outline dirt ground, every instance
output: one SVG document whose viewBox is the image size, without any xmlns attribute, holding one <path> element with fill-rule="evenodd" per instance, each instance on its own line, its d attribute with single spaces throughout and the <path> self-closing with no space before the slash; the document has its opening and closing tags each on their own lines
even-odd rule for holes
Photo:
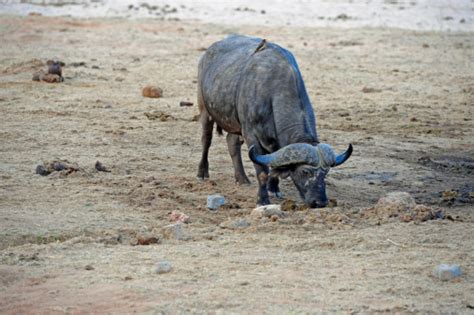
<svg viewBox="0 0 474 315">
<path fill-rule="evenodd" d="M 86 19 L 1 16 L 0 27 L 0 313 L 182 313 L 470 313 L 474 305 L 474 159 L 474 38 L 472 33 L 444 33 L 407 31 L 395 29 L 349 29 L 210 25 L 196 22 L 112 19 Z M 316 113 L 319 137 L 342 152 L 352 142 L 355 153 L 345 165 L 331 171 L 327 180 L 327 193 L 338 205 L 324 209 L 301 208 L 296 190 L 290 181 L 281 182 L 286 199 L 298 202 L 281 218 L 256 218 L 250 214 L 256 203 L 256 180 L 244 147 L 244 163 L 252 185 L 240 187 L 234 183 L 232 166 L 224 137 L 214 136 L 210 160 L 210 181 L 198 182 L 195 178 L 201 150 L 196 101 L 197 61 L 207 46 L 233 32 L 262 37 L 291 49 L 297 58 Z M 408 191 L 420 205 L 445 212 L 444 220 L 400 220 L 400 216 L 374 211 L 376 200 L 393 191 Z M 32 82 L 32 73 L 54 56 L 65 62 L 63 83 Z M 55 159 L 64 159 L 78 166 L 76 171 L 59 171 L 43 177 L 34 173 L 36 166 Z M 462 277 L 444 282 L 431 276 L 435 266 L 444 262 L 461 264 Z M 170 223 L 170 211 L 180 211 L 191 217 L 178 239 L 162 229 Z M 224 195 L 228 205 L 217 211 L 206 210 L 206 196 L 217 193 Z M 143 98 L 141 88 L 150 84 L 163 88 L 164 98 Z M 170 273 L 158 274 L 155 269 L 160 261 L 169 261 L 173 268 Z M 157 237 L 158 244 L 136 246 L 138 238 Z M 111 172 L 97 172 L 93 166 L 99 159 Z M 191 107 L 179 106 L 180 101 L 195 102 Z"/>
</svg>

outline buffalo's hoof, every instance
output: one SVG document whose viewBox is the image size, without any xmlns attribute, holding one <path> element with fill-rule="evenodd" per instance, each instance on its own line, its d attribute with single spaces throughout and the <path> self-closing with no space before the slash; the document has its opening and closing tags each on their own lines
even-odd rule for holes
<svg viewBox="0 0 474 315">
<path fill-rule="evenodd" d="M 270 199 L 268 198 L 264 199 L 261 199 L 257 201 L 257 207 L 262 206 L 268 205 L 271 204 Z"/>
<path fill-rule="evenodd" d="M 241 179 L 236 179 L 236 183 L 240 185 L 250 185 L 251 183 L 249 179 L 247 178 L 239 178 Z"/>
<path fill-rule="evenodd" d="M 208 179 L 210 177 L 198 176 L 195 178 L 199 181 L 204 181 Z"/>
<path fill-rule="evenodd" d="M 269 191 L 269 195 L 272 197 L 275 197 L 279 199 L 284 199 L 283 193 L 279 192 L 281 191 L 273 192 Z"/>
</svg>

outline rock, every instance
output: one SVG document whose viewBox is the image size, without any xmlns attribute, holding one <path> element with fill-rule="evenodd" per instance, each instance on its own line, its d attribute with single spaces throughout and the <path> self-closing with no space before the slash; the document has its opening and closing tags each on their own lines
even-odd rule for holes
<svg viewBox="0 0 474 315">
<path fill-rule="evenodd" d="M 62 77 L 56 74 L 52 74 L 48 73 L 49 74 L 45 74 L 42 78 L 42 81 L 49 83 L 58 83 L 63 81 Z"/>
<path fill-rule="evenodd" d="M 207 205 L 208 209 L 215 210 L 216 210 L 225 203 L 225 199 L 222 195 L 216 194 L 214 195 L 209 195 L 207 198 Z"/>
<path fill-rule="evenodd" d="M 96 269 L 91 265 L 86 265 L 85 268 L 85 270 L 89 270 L 88 271 Z"/>
<path fill-rule="evenodd" d="M 100 161 L 96 161 L 95 165 L 95 169 L 98 171 L 103 172 L 112 172 L 104 166 Z"/>
<path fill-rule="evenodd" d="M 143 236 L 138 236 L 135 244 L 133 245 L 146 245 L 157 244 L 160 242 L 159 238 L 156 237 L 152 235 L 141 235 Z"/>
<path fill-rule="evenodd" d="M 176 224 L 172 224 L 165 226 L 162 230 L 162 234 L 165 239 L 170 239 L 170 240 L 174 239 L 179 240 L 186 240 L 189 238 L 185 236 L 184 231 L 183 224 L 181 223 L 174 223 Z"/>
<path fill-rule="evenodd" d="M 155 271 L 157 274 L 161 274 L 168 273 L 172 271 L 172 266 L 170 262 L 166 261 L 160 261 L 157 266 Z"/>
<path fill-rule="evenodd" d="M 390 217 L 398 216 L 399 213 L 404 213 L 414 208 L 416 204 L 414 199 L 409 193 L 405 192 L 394 192 L 386 194 L 386 196 L 380 199 L 375 206 L 376 213 L 381 214 L 385 216 Z"/>
<path fill-rule="evenodd" d="M 443 281 L 448 281 L 461 276 L 461 270 L 460 265 L 455 264 L 451 265 L 445 264 L 440 264 L 435 268 L 433 272 L 433 276 Z"/>
<path fill-rule="evenodd" d="M 172 211 L 169 216 L 170 220 L 170 221 L 178 223 L 189 223 L 190 221 L 190 217 L 187 215 L 181 212 L 177 211 Z"/>
<path fill-rule="evenodd" d="M 142 90 L 142 94 L 144 97 L 153 98 L 159 98 L 163 96 L 163 91 L 161 88 L 153 86 L 147 86 Z"/>
<path fill-rule="evenodd" d="M 42 176 L 46 176 L 50 174 L 52 172 L 48 170 L 42 165 L 38 165 L 36 168 L 36 174 L 38 174 Z"/>
<path fill-rule="evenodd" d="M 219 226 L 224 229 L 240 229 L 249 227 L 251 224 L 249 221 L 244 218 L 240 218 L 236 220 L 234 220 L 230 219 L 221 223 Z"/>
<path fill-rule="evenodd" d="M 61 61 L 55 60 L 49 60 L 47 61 L 48 69 L 48 74 L 54 74 L 59 76 L 61 80 L 62 81 L 63 81 L 62 72 L 62 67 L 66 66 L 65 65 L 65 63 Z"/>
<path fill-rule="evenodd" d="M 193 106 L 193 103 L 188 101 L 181 101 L 180 104 L 180 106 Z"/>
<path fill-rule="evenodd" d="M 256 208 L 252 210 L 251 215 L 257 218 L 264 218 L 262 217 L 271 218 L 272 216 L 276 216 L 280 218 L 286 217 L 288 215 L 283 211 L 281 210 L 281 206 L 279 205 L 264 205 L 266 206 L 261 206 Z"/>
</svg>

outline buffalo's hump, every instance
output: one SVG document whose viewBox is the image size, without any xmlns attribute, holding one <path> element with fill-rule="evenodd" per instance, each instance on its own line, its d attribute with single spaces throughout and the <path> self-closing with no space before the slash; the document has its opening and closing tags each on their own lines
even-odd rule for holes
<svg viewBox="0 0 474 315">
<path fill-rule="evenodd" d="M 243 134 L 250 133 L 255 136 L 266 151 L 273 151 L 290 143 L 299 142 L 317 143 L 314 113 L 295 59 L 291 52 L 273 43 L 265 42 L 261 39 L 237 35 L 232 35 L 211 45 L 201 59 L 199 63 L 199 88 L 204 100 L 205 107 L 218 126 L 231 133 Z M 256 50 L 263 42 L 265 47 Z"/>
</svg>

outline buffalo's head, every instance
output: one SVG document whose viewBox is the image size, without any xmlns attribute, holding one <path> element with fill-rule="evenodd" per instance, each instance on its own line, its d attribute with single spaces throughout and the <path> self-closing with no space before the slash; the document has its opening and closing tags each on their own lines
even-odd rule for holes
<svg viewBox="0 0 474 315">
<path fill-rule="evenodd" d="M 298 190 L 302 198 L 307 205 L 313 208 L 320 207 L 325 207 L 328 203 L 325 187 L 325 178 L 331 167 L 335 167 L 341 165 L 351 156 L 353 148 L 350 144 L 348 149 L 340 155 L 336 155 L 333 149 L 328 144 L 319 144 L 315 146 L 305 143 L 294 143 L 286 146 L 273 153 L 265 155 L 258 155 L 254 146 L 249 147 L 249 157 L 255 163 L 262 165 L 270 166 L 273 172 L 283 177 L 290 176 Z"/>
</svg>

